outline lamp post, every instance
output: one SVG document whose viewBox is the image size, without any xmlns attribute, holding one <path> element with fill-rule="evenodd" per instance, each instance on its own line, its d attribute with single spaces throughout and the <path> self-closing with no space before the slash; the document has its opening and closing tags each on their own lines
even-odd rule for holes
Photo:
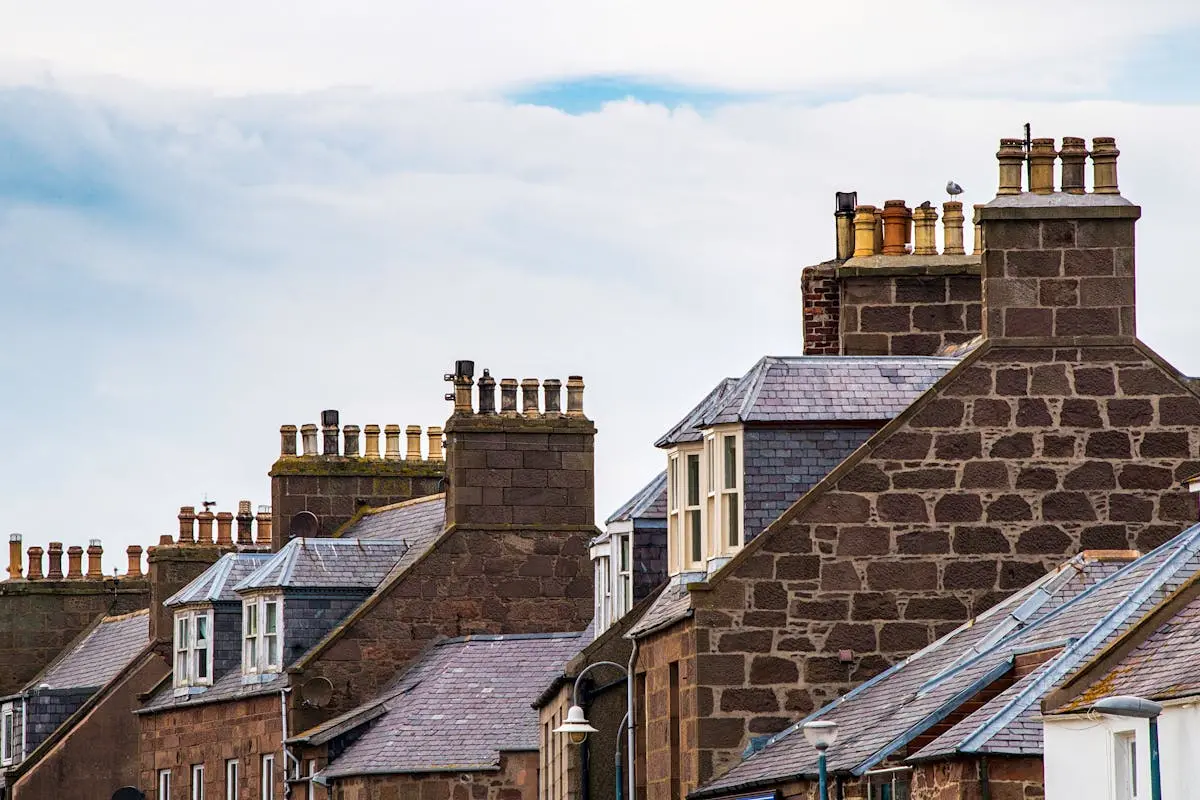
<svg viewBox="0 0 1200 800">
<path fill-rule="evenodd" d="M 828 800 L 826 751 L 837 739 L 837 723 L 826 720 L 816 720 L 803 725 L 803 731 L 806 739 L 818 752 L 819 800 Z"/>
<path fill-rule="evenodd" d="M 603 666 L 610 666 L 620 670 L 630 684 L 630 671 L 625 667 L 612 661 L 600 661 L 590 664 L 581 671 L 575 680 L 572 693 L 573 705 L 569 708 L 566 720 L 552 732 L 567 735 L 571 744 L 582 744 L 590 733 L 599 731 L 588 722 L 580 701 L 579 692 L 582 679 L 592 669 Z M 629 800 L 633 800 L 635 787 L 632 721 L 628 712 L 618 726 L 617 736 L 618 740 L 615 761 L 615 800 L 622 800 L 623 779 L 622 781 L 620 735 L 622 727 L 628 725 L 630 733 L 628 737 L 628 782 Z M 631 696 L 632 686 L 627 685 L 627 697 Z"/>
<path fill-rule="evenodd" d="M 1110 715 L 1148 720 L 1149 734 L 1151 800 L 1162 800 L 1158 731 L 1158 718 L 1163 708 L 1161 704 L 1135 696 L 1111 696 L 1101 699 L 1092 705 L 1091 709 Z"/>
</svg>

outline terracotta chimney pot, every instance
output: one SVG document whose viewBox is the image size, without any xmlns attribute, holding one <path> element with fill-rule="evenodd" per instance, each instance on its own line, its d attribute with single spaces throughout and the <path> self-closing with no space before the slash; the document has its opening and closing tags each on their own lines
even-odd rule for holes
<svg viewBox="0 0 1200 800">
<path fill-rule="evenodd" d="M 854 248 L 851 257 L 856 258 L 868 257 L 876 254 L 876 239 L 875 235 L 876 219 L 876 208 L 871 205 L 859 205 L 856 210 L 853 220 L 854 232 Z"/>
<path fill-rule="evenodd" d="M 43 548 L 36 546 L 31 546 L 28 550 L 28 567 L 27 580 L 41 580 L 43 577 L 42 563 L 43 553 Z"/>
<path fill-rule="evenodd" d="M 16 580 L 22 578 L 22 536 L 18 533 L 14 533 L 10 535 L 10 542 L 9 565 L 8 570 L 9 580 Z"/>
<path fill-rule="evenodd" d="M 83 547 L 77 546 L 71 546 L 67 549 L 68 569 L 66 577 L 69 580 L 78 580 L 83 578 L 82 567 Z"/>
<path fill-rule="evenodd" d="M 884 226 L 884 243 L 882 251 L 883 255 L 904 255 L 906 251 L 905 244 L 911 240 L 910 227 L 913 219 L 912 210 L 907 207 L 903 200 L 887 200 L 882 211 Z"/>
<path fill-rule="evenodd" d="M 1051 138 L 1036 138 L 1032 140 L 1029 156 L 1030 166 L 1030 191 L 1037 194 L 1049 194 L 1054 192 L 1054 165 L 1058 155 L 1055 146 L 1055 140 Z"/>
<path fill-rule="evenodd" d="M 944 245 L 943 254 L 948 255 L 964 255 L 964 226 L 965 218 L 963 212 L 963 204 L 959 201 L 948 201 L 943 204 L 943 227 Z"/>
<path fill-rule="evenodd" d="M 62 580 L 64 577 L 62 565 L 63 545 L 61 542 L 50 542 L 48 546 L 48 562 L 47 579 L 52 580 Z"/>
<path fill-rule="evenodd" d="M 131 578 L 139 578 L 142 576 L 141 561 L 143 549 L 138 545 L 131 545 L 127 547 L 127 570 L 126 577 Z"/>
<path fill-rule="evenodd" d="M 1022 192 L 1022 167 L 1025 161 L 1024 143 L 1022 139 L 1010 138 L 1002 138 L 1000 142 L 1000 147 L 997 153 L 997 158 L 999 162 L 999 185 L 997 195 L 1019 194 Z"/>
</svg>

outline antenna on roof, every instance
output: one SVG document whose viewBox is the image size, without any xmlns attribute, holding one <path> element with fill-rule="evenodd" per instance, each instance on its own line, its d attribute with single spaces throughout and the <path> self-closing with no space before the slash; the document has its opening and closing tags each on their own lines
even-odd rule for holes
<svg viewBox="0 0 1200 800">
<path fill-rule="evenodd" d="M 1026 178 L 1027 185 L 1032 189 L 1032 162 L 1029 156 L 1031 149 L 1031 125 L 1027 121 L 1024 125 L 1025 142 L 1024 147 L 1026 159 L 1026 169 L 1027 173 Z"/>
<path fill-rule="evenodd" d="M 205 493 L 202 503 L 203 508 L 207 511 L 216 506 L 217 502 L 208 499 L 207 493 Z"/>
</svg>

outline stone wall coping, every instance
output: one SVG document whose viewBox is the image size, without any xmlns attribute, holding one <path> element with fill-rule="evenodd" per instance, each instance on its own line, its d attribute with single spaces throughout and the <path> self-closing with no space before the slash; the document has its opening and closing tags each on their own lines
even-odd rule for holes
<svg viewBox="0 0 1200 800">
<path fill-rule="evenodd" d="M 454 414 L 447 420 L 444 430 L 447 434 L 454 432 L 513 433 L 560 433 L 595 434 L 597 430 L 593 422 L 585 417 L 570 417 L 565 415 L 557 417 L 540 416 L 533 418 L 496 413 L 492 414 L 464 414 Z"/>
<path fill-rule="evenodd" d="M 1118 196 L 1112 195 L 1061 195 L 1062 199 L 1072 197 L 1073 201 L 1052 202 L 1059 196 L 1051 195 L 1030 195 L 1030 201 L 1020 204 L 1009 202 L 1026 196 L 1022 195 L 997 198 L 977 211 L 981 221 L 1037 221 L 1067 219 L 1126 219 L 1135 220 L 1141 217 L 1141 208 Z M 1080 201 L 1093 198 L 1106 198 L 1122 201 L 1119 203 L 1085 203 Z"/>
<path fill-rule="evenodd" d="M 318 477 L 341 476 L 377 477 L 438 477 L 445 473 L 445 461 L 418 460 L 383 460 L 363 457 L 325 456 L 284 456 L 275 461 L 268 473 L 268 477 L 289 476 L 313 476 Z"/>
<path fill-rule="evenodd" d="M 836 269 L 837 278 L 880 276 L 924 276 L 977 275 L 981 274 L 981 254 L 961 255 L 918 256 L 910 255 L 874 255 L 848 259 Z"/>
</svg>

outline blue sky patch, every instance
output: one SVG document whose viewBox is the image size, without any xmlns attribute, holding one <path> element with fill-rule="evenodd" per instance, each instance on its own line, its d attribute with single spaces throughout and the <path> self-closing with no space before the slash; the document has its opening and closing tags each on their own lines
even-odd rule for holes
<svg viewBox="0 0 1200 800">
<path fill-rule="evenodd" d="M 643 102 L 671 107 L 688 106 L 702 112 L 722 105 L 759 99 L 762 95 L 730 92 L 619 76 L 593 76 L 557 82 L 540 83 L 508 94 L 507 99 L 514 103 L 547 106 L 575 115 L 598 111 L 607 103 L 625 100 L 630 98 Z"/>
</svg>

